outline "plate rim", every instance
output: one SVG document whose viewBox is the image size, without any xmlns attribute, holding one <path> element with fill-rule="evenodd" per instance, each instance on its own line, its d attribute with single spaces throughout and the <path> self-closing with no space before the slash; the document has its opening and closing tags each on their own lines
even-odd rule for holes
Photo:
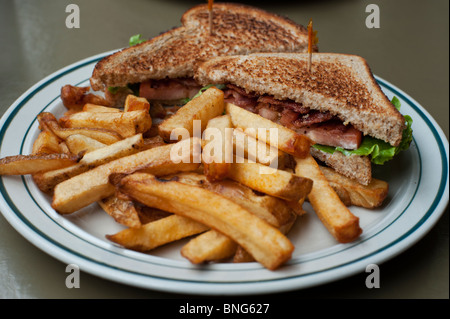
<svg viewBox="0 0 450 319">
<path fill-rule="evenodd" d="M 415 100 L 403 91 L 381 77 L 375 76 L 378 83 L 384 86 L 409 103 L 425 122 L 428 129 L 432 130 L 434 138 L 438 144 L 441 156 L 442 169 L 446 176 L 441 180 L 438 192 L 444 195 L 438 199 L 437 195 L 429 208 L 428 213 L 423 216 L 430 224 L 424 229 L 422 223 L 403 236 L 396 239 L 389 249 L 384 249 L 384 257 L 376 253 L 378 264 L 401 253 L 416 243 L 427 233 L 431 230 L 444 212 L 448 202 L 448 174 L 448 142 L 444 133 L 432 116 Z M 268 285 L 263 282 L 219 282 L 209 283 L 150 276 L 145 274 L 146 278 L 151 277 L 152 284 L 143 283 L 139 280 L 142 275 L 138 273 L 136 280 L 123 279 L 119 276 L 107 275 L 94 264 L 94 269 L 88 267 L 82 270 L 102 278 L 128 285 L 173 293 L 208 294 L 216 292 L 218 287 L 231 286 L 235 285 L 241 289 L 240 295 L 258 293 L 253 290 L 261 285 Z M 92 56 L 71 64 L 49 75 L 28 89 L 9 107 L 0 120 L 0 142 L 3 141 L 3 132 L 7 130 L 9 122 L 20 109 L 21 104 L 26 105 L 26 103 L 49 82 L 72 72 L 76 68 L 80 68 L 95 62 L 118 50 L 112 50 L 107 52 Z M 3 216 L 26 239 L 46 253 L 59 260 L 67 262 L 67 247 L 62 248 L 55 244 L 55 240 L 42 233 L 27 221 L 22 219 L 13 212 L 13 217 L 3 211 L 12 209 L 3 205 L 3 191 L 4 185 L 2 176 L 1 183 L 2 196 L 0 202 Z M 348 271 L 337 276 L 332 274 L 328 279 L 323 278 L 318 282 L 311 281 L 300 286 L 286 287 L 280 283 L 286 281 L 293 281 L 296 277 L 269 279 L 275 282 L 270 288 L 259 293 L 271 293 L 284 292 L 296 289 L 302 289 L 322 284 L 354 275 L 357 271 L 354 266 L 357 262 L 353 261 L 348 265 L 343 265 L 337 268 L 345 266 Z M 98 267 L 107 267 L 109 271 L 122 273 L 125 269 L 115 269 L 112 265 L 105 264 Z M 198 293 L 193 292 L 193 287 L 204 286 L 209 286 Z M 217 293 L 224 295 L 229 294 L 236 295 L 229 290 Z M 395 253 L 387 253 L 393 246 L 397 247 Z M 172 281 L 177 287 L 166 284 Z M 80 264 L 92 263 L 90 259 Z M 36 242 L 36 233 L 40 240 Z M 409 236 L 415 234 L 414 239 Z M 132 277 L 136 274 L 128 273 Z M 180 288 L 180 282 L 184 284 Z M 410 240 L 405 241 L 406 237 Z M 49 247 L 53 249 L 49 251 Z"/>
</svg>

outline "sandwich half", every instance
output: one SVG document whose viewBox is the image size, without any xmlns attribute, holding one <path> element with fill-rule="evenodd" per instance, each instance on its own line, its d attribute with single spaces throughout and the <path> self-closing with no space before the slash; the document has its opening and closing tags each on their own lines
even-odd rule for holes
<svg viewBox="0 0 450 319">
<path fill-rule="evenodd" d="M 402 144 L 404 130 L 407 126 L 404 117 L 384 94 L 375 79 L 366 61 L 361 57 L 353 55 L 329 53 L 313 53 L 311 72 L 308 66 L 308 53 L 262 53 L 237 56 L 218 57 L 197 63 L 195 74 L 196 81 L 201 84 L 225 84 L 225 100 L 309 137 L 314 144 L 311 148 L 312 155 L 345 176 L 352 178 L 365 185 L 369 184 L 372 178 L 371 156 L 359 155 L 357 150 L 363 145 L 368 137 L 382 144 L 392 146 L 394 150 Z"/>
<path fill-rule="evenodd" d="M 260 9 L 245 5 L 228 3 L 218 3 L 213 5 L 212 16 L 212 34 L 210 31 L 208 4 L 197 5 L 185 12 L 181 19 L 182 25 L 142 43 L 124 49 L 106 57 L 97 63 L 90 79 L 91 88 L 96 91 L 105 91 L 110 99 L 119 99 L 130 92 L 130 87 L 137 88 L 140 96 L 144 97 L 151 101 L 160 101 L 164 104 L 175 104 L 186 98 L 190 98 L 198 92 L 201 87 L 193 80 L 193 67 L 196 61 L 217 56 L 230 55 L 240 55 L 258 52 L 306 52 L 308 47 L 308 36 L 306 28 L 286 18 Z M 318 47 L 314 46 L 315 52 Z"/>
</svg>

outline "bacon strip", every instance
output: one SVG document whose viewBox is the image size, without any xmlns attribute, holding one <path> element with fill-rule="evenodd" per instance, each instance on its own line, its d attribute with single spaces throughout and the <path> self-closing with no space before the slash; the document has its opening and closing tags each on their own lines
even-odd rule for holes
<svg viewBox="0 0 450 319">
<path fill-rule="evenodd" d="M 178 100 L 186 98 L 191 98 L 196 95 L 201 88 L 193 79 L 165 79 L 163 80 L 149 80 L 141 83 L 139 90 L 139 95 L 149 100 L 158 100 L 162 101 L 173 100 Z"/>
<path fill-rule="evenodd" d="M 327 121 L 317 124 L 311 126 L 307 126 L 297 130 L 298 133 L 303 134 L 307 136 L 316 143 L 335 147 L 341 147 L 345 149 L 357 149 L 360 145 L 362 141 L 362 133 L 351 125 L 344 125 L 340 120 L 332 119 L 334 120 Z"/>
<path fill-rule="evenodd" d="M 251 112 L 255 112 L 256 111 L 255 107 L 258 105 L 257 99 L 239 94 L 237 91 L 233 90 L 228 90 L 224 92 L 224 101 L 230 103 L 234 104 L 243 108 Z"/>
<path fill-rule="evenodd" d="M 278 100 L 271 96 L 265 95 L 258 98 L 258 102 L 263 103 L 265 103 L 273 105 L 281 106 L 285 109 L 288 109 L 297 113 L 303 114 L 307 114 L 311 110 L 309 108 L 304 106 L 300 103 L 295 102 L 290 100 Z"/>
<path fill-rule="evenodd" d="M 229 102 L 253 112 L 302 134 L 306 135 L 314 142 L 320 144 L 348 149 L 356 149 L 360 146 L 362 139 L 362 133 L 351 125 L 345 125 L 330 113 L 324 113 L 310 109 L 297 102 L 289 100 L 278 100 L 273 97 L 268 95 L 260 96 L 254 93 L 250 93 L 234 85 L 229 84 L 224 92 L 225 96 L 225 101 Z"/>
<path fill-rule="evenodd" d="M 77 87 L 70 85 L 64 85 L 61 89 L 61 99 L 65 107 L 70 110 L 81 110 L 85 104 L 89 103 L 106 106 L 110 106 L 110 103 L 105 99 L 100 96 L 88 92 L 90 91 L 90 87 Z"/>
</svg>

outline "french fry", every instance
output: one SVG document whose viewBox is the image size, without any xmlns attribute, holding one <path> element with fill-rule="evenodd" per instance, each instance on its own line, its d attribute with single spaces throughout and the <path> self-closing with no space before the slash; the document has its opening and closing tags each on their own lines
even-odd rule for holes
<svg viewBox="0 0 450 319">
<path fill-rule="evenodd" d="M 62 128 L 54 133 L 62 139 L 67 139 L 70 135 L 79 134 L 89 137 L 98 141 L 104 144 L 109 145 L 118 142 L 124 138 L 113 130 L 97 128 Z"/>
<path fill-rule="evenodd" d="M 109 181 L 109 176 L 113 174 L 129 174 L 138 170 L 142 170 L 158 176 L 162 176 L 184 171 L 189 171 L 198 168 L 199 164 L 189 160 L 177 163 L 173 161 L 171 156 L 172 148 L 180 144 L 186 144 L 193 154 L 196 143 L 194 139 L 180 141 L 179 143 L 166 145 L 157 147 L 120 158 L 94 168 L 81 174 L 75 176 L 56 185 L 54 192 L 52 203 L 52 207 L 58 212 L 62 214 L 69 214 L 104 198 L 113 195 L 115 190 L 114 186 Z"/>
<path fill-rule="evenodd" d="M 313 183 L 311 179 L 303 177 L 281 170 L 274 170 L 267 174 L 261 174 L 261 172 L 268 168 L 262 164 L 248 161 L 243 159 L 240 161 L 236 158 L 235 162 L 231 166 L 228 175 L 228 177 L 249 187 L 254 190 L 276 197 L 289 201 L 298 201 L 306 196 L 311 191 Z"/>
<path fill-rule="evenodd" d="M 150 104 L 146 98 L 142 97 L 138 97 L 130 94 L 126 97 L 124 107 L 124 111 L 127 112 L 138 110 L 143 110 L 149 113 L 150 109 Z"/>
<path fill-rule="evenodd" d="M 310 151 L 311 141 L 306 136 L 298 134 L 295 132 L 283 126 L 273 122 L 257 114 L 248 111 L 240 107 L 230 103 L 225 103 L 226 113 L 230 115 L 233 125 L 237 128 L 242 129 L 245 133 L 287 153 L 297 157 L 302 158 L 308 155 Z M 272 130 L 275 134 L 270 134 Z"/>
<path fill-rule="evenodd" d="M 141 134 L 136 135 L 90 152 L 85 154 L 84 155 L 77 164 L 67 167 L 53 170 L 41 173 L 37 173 L 32 176 L 39 189 L 45 193 L 49 194 L 53 193 L 54 187 L 58 184 L 70 178 L 85 172 L 100 165 L 107 163 L 116 159 L 136 153 L 144 149 L 144 141 Z"/>
<path fill-rule="evenodd" d="M 233 259 L 233 263 L 251 262 L 255 261 L 252 255 L 245 250 L 242 246 L 237 246 L 235 252 Z M 278 228 L 283 234 L 287 235 L 294 224 L 296 220 L 296 219 L 295 215 L 291 215 L 294 216 L 286 223 L 285 223 Z"/>
<path fill-rule="evenodd" d="M 284 152 L 267 144 L 264 142 L 244 133 L 242 129 L 237 128 L 233 130 L 233 143 L 235 150 L 236 156 L 251 160 L 274 168 L 283 169 L 288 161 L 288 155 Z"/>
<path fill-rule="evenodd" d="M 203 134 L 204 136 L 204 143 L 202 157 L 204 169 L 204 173 L 209 181 L 218 181 L 226 178 L 233 158 L 232 139 L 232 126 L 231 119 L 228 115 L 224 115 L 213 118 L 209 121 Z"/>
<path fill-rule="evenodd" d="M 388 193 L 389 187 L 388 183 L 378 179 L 372 178 L 371 183 L 366 186 L 359 183 L 338 173 L 332 169 L 324 166 L 320 166 L 321 171 L 327 179 L 330 185 L 339 196 L 345 205 L 348 206 L 352 205 L 372 209 L 381 206 Z"/>
<path fill-rule="evenodd" d="M 172 215 L 146 224 L 138 228 L 128 228 L 112 235 L 106 235 L 107 239 L 129 249 L 143 252 L 151 250 L 171 242 L 200 233 L 208 229 L 208 227 L 201 223 L 196 222 L 188 218 L 177 215 Z"/>
<path fill-rule="evenodd" d="M 182 172 L 182 173 L 166 176 L 167 179 L 172 179 L 184 184 L 200 187 L 209 190 L 232 200 L 246 209 L 258 217 L 266 221 L 270 224 L 278 228 L 290 222 L 293 218 L 292 213 L 294 211 L 289 204 L 285 201 L 275 197 L 263 194 L 257 194 L 250 188 L 240 183 L 229 179 L 218 182 L 209 182 L 205 175 L 194 172 Z"/>
<path fill-rule="evenodd" d="M 160 136 L 167 142 L 173 142 L 182 138 L 186 138 L 188 133 L 191 138 L 194 132 L 194 120 L 199 120 L 201 133 L 205 128 L 209 120 L 222 114 L 224 110 L 223 92 L 215 87 L 211 87 L 205 91 L 198 97 L 194 98 L 181 108 L 174 114 L 162 122 L 158 127 Z"/>
<path fill-rule="evenodd" d="M 106 106 L 89 103 L 87 103 L 83 106 L 82 111 L 85 112 L 111 112 L 120 113 L 121 111 L 120 109 L 113 107 Z"/>
<path fill-rule="evenodd" d="M 61 152 L 60 145 L 61 139 L 60 139 L 50 131 L 48 130 L 43 130 L 45 131 L 41 131 L 36 139 L 33 144 L 32 150 L 32 154 L 46 154 L 59 153 Z"/>
<path fill-rule="evenodd" d="M 34 174 L 49 171 L 74 165 L 79 161 L 79 157 L 75 155 L 61 154 L 32 154 L 30 155 L 22 155 L 8 156 L 0 159 L 0 175 L 21 175 Z"/>
<path fill-rule="evenodd" d="M 140 133 L 143 133 L 151 127 L 152 121 L 149 113 L 144 110 L 136 110 L 138 111 L 122 112 L 79 112 L 63 117 L 59 120 L 60 125 L 65 128 L 78 128 L 82 127 L 91 128 L 99 128 L 112 130 L 124 138 Z"/>
<path fill-rule="evenodd" d="M 65 107 L 69 110 L 77 111 L 81 110 L 83 106 L 87 103 L 102 105 L 107 105 L 109 104 L 107 100 L 100 96 L 89 92 L 91 87 L 77 87 L 70 85 L 64 85 L 61 89 L 61 99 Z"/>
<path fill-rule="evenodd" d="M 87 153 L 100 148 L 107 146 L 107 144 L 102 143 L 97 140 L 87 136 L 80 134 L 75 134 L 68 136 L 65 141 L 65 145 L 66 144 L 69 151 L 73 154 L 78 154 L 81 152 L 85 152 Z"/>
<path fill-rule="evenodd" d="M 90 137 L 108 145 L 114 143 L 123 139 L 118 133 L 114 131 L 109 129 L 93 128 L 84 127 L 76 128 L 63 128 L 59 125 L 58 121 L 54 115 L 47 112 L 43 112 L 37 117 L 41 127 L 54 133 L 58 137 L 64 141 L 68 136 L 75 134 L 81 134 Z"/>
<path fill-rule="evenodd" d="M 120 191 L 145 205 L 158 208 L 185 217 L 189 218 L 216 230 L 228 236 L 252 254 L 256 260 L 269 269 L 276 269 L 291 257 L 294 247 L 290 241 L 277 229 L 234 202 L 222 196 L 208 190 L 170 180 L 165 181 L 159 180 L 153 175 L 142 173 L 136 173 L 122 178 L 117 186 Z"/>
<path fill-rule="evenodd" d="M 321 170 L 319 166 L 312 156 L 304 158 L 295 158 L 296 163 L 295 174 L 312 179 L 314 183 L 311 191 L 308 195 L 308 199 L 317 215 L 329 232 L 335 237 L 338 242 L 347 243 L 352 241 L 359 237 L 362 231 L 359 225 L 359 218 L 354 215 L 350 211 L 344 204 L 330 185 Z"/>
<path fill-rule="evenodd" d="M 59 145 L 60 153 L 65 154 L 72 154 L 69 149 L 65 141 L 62 141 Z M 74 154 L 77 155 L 79 154 Z"/>
<path fill-rule="evenodd" d="M 190 240 L 187 244 L 183 246 L 180 252 L 182 256 L 189 260 L 192 264 L 198 264 L 211 261 L 216 261 L 228 258 L 234 255 L 238 246 L 236 242 L 219 232 L 214 230 L 210 230 L 201 234 Z"/>
<path fill-rule="evenodd" d="M 203 175 L 192 173 L 182 173 L 176 175 L 179 182 L 205 188 L 232 200 L 236 203 L 247 209 L 253 214 L 281 230 L 284 231 L 292 226 L 296 219 L 295 213 L 286 202 L 272 196 L 255 194 L 251 189 L 239 183 L 230 180 L 226 180 L 218 182 L 209 183 Z M 202 234 L 191 240 L 182 248 L 181 253 L 187 259 L 196 264 L 211 261 L 215 261 L 233 256 L 238 246 L 232 239 L 214 230 L 210 230 Z"/>
<path fill-rule="evenodd" d="M 118 223 L 131 228 L 138 228 L 142 226 L 141 221 L 139 215 L 138 209 L 133 201 L 121 199 L 114 195 L 103 199 L 101 199 L 98 203 L 100 207 Z"/>
</svg>

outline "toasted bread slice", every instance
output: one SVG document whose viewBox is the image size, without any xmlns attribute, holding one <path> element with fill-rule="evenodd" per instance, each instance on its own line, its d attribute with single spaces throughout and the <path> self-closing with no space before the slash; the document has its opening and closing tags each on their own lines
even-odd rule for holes
<svg viewBox="0 0 450 319">
<path fill-rule="evenodd" d="M 230 83 L 259 95 L 269 94 L 280 100 L 292 100 L 306 107 L 323 112 L 328 112 L 340 118 L 344 124 L 350 123 L 364 134 L 383 140 L 395 146 L 400 143 L 405 123 L 403 116 L 392 104 L 376 82 L 366 61 L 361 57 L 354 55 L 330 53 L 314 53 L 312 57 L 312 71 L 308 71 L 308 53 L 259 53 L 249 55 L 218 57 L 199 63 L 196 68 L 195 79 L 201 84 L 218 83 Z"/>
<path fill-rule="evenodd" d="M 286 18 L 250 6 L 227 3 L 216 3 L 213 7 L 213 31 L 210 35 L 208 8 L 207 4 L 198 5 L 185 12 L 181 19 L 182 25 L 143 43 L 122 50 L 106 57 L 97 63 L 90 80 L 91 86 L 94 90 L 103 90 L 108 87 L 122 87 L 132 83 L 138 83 L 151 79 L 193 77 L 193 65 L 195 61 L 223 55 L 249 54 L 255 52 L 303 52 L 307 50 L 308 42 L 307 30 L 302 26 Z"/>
<path fill-rule="evenodd" d="M 366 156 L 351 155 L 347 156 L 342 153 L 337 151 L 332 154 L 324 152 L 313 147 L 311 147 L 311 155 L 328 166 L 334 169 L 342 175 L 355 180 L 363 185 L 369 185 L 372 180 L 372 168 L 370 159 Z"/>
</svg>

